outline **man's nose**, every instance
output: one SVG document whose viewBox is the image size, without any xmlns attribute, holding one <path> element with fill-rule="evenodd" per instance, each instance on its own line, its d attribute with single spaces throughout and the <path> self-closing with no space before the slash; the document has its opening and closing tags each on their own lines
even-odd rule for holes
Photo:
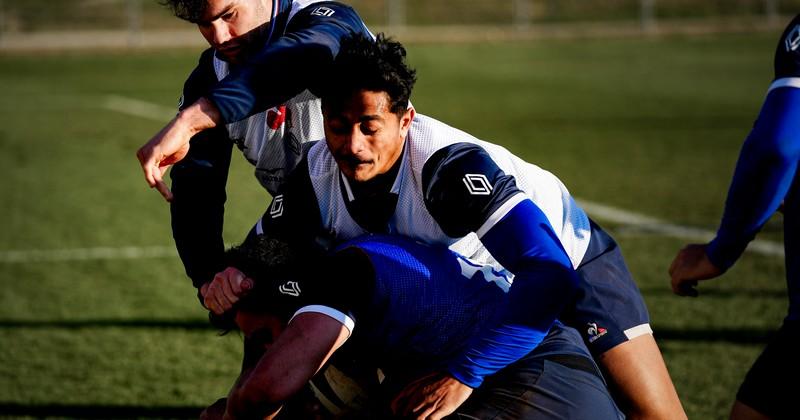
<svg viewBox="0 0 800 420">
<path fill-rule="evenodd" d="M 366 144 L 366 138 L 358 127 L 355 127 L 351 132 L 348 138 L 348 143 L 347 141 L 348 148 L 348 152 L 352 155 L 356 155 L 361 152 L 364 148 Z"/>
<path fill-rule="evenodd" d="M 218 46 L 223 44 L 228 41 L 232 38 L 230 31 L 229 25 L 225 22 L 220 19 L 213 22 L 212 21 L 213 39 L 214 44 Z"/>
</svg>

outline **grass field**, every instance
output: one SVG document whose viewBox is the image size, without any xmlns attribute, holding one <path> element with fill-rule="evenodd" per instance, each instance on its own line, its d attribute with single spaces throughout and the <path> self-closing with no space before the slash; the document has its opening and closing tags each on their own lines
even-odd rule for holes
<svg viewBox="0 0 800 420">
<path fill-rule="evenodd" d="M 500 44 L 409 45 L 411 61 L 419 69 L 419 82 L 413 100 L 419 111 L 498 143 L 557 174 L 577 197 L 664 219 L 673 223 L 714 230 L 740 144 L 752 123 L 772 75 L 771 63 L 777 34 L 634 40 L 590 40 Z M 0 261 L 0 416 L 110 417 L 124 415 L 147 417 L 189 417 L 225 393 L 238 371 L 241 339 L 234 334 L 220 338 L 205 325 L 205 316 L 177 257 L 59 260 Z M 146 188 L 134 156 L 135 149 L 160 127 L 161 122 L 112 111 L 103 105 L 110 94 L 173 107 L 185 77 L 196 62 L 197 51 L 160 51 L 0 56 L 0 252 L 0 257 L 17 251 L 172 246 L 167 206 L 156 193 Z M 666 269 L 683 241 L 616 224 L 606 225 L 619 241 L 649 305 L 656 334 L 690 419 L 725 418 L 738 385 L 771 330 L 778 326 L 786 309 L 783 261 L 778 257 L 748 253 L 723 279 L 705 286 L 699 299 L 681 299 L 670 294 Z M 240 239 L 268 202 L 242 159 L 233 159 L 225 239 L 232 243 Z M 780 243 L 782 238 L 780 220 L 771 220 L 761 237 Z"/>
</svg>

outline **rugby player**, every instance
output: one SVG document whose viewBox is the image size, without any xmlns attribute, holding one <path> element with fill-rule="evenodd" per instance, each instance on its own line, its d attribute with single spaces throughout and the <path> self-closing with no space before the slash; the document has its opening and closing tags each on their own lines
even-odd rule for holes
<svg viewBox="0 0 800 420">
<path fill-rule="evenodd" d="M 255 168 L 255 177 L 270 194 L 276 194 L 288 173 L 300 160 L 302 143 L 324 139 L 319 99 L 308 91 L 308 82 L 322 75 L 336 53 L 341 37 L 354 33 L 369 33 L 354 9 L 340 3 L 316 0 L 164 0 L 178 17 L 197 24 L 199 31 L 211 46 L 201 54 L 197 66 L 185 82 L 177 116 L 164 130 L 182 128 L 185 119 L 195 107 L 208 108 L 203 96 L 229 73 L 259 74 L 260 89 L 268 89 L 270 93 L 257 101 L 265 109 L 247 118 L 198 133 L 182 148 L 184 157 L 171 171 L 172 191 L 159 178 L 168 166 L 161 166 L 157 188 L 170 201 L 173 235 L 186 272 L 200 293 L 223 267 L 222 258 L 224 247 L 222 237 L 226 185 L 232 150 L 234 144 Z M 160 154 L 159 147 L 150 148 L 149 143 L 137 152 L 140 158 L 147 153 Z M 249 67 L 243 64 L 256 59 L 268 65 Z"/>
<path fill-rule="evenodd" d="M 731 413 L 731 419 L 797 418 L 797 410 L 793 403 L 800 388 L 798 381 L 800 371 L 796 358 L 800 347 L 800 242 L 800 176 L 797 171 L 800 158 L 800 14 L 790 22 L 781 36 L 774 59 L 775 74 L 757 119 L 742 148 L 728 193 L 723 216 L 715 238 L 707 244 L 691 244 L 679 251 L 669 269 L 673 291 L 680 296 L 697 296 L 697 281 L 718 277 L 734 264 L 749 243 L 773 214 L 781 207 L 784 215 L 784 233 L 786 270 L 789 298 L 789 310 L 783 324 L 751 368 L 739 389 Z"/>
<path fill-rule="evenodd" d="M 448 368 L 448 360 L 455 358 L 474 336 L 506 311 L 511 283 L 503 274 L 469 260 L 441 246 L 428 246 L 400 236 L 368 235 L 345 242 L 330 255 L 315 261 L 300 257 L 284 243 L 264 235 L 251 238 L 228 252 L 228 265 L 242 271 L 255 285 L 235 307 L 247 306 L 250 311 L 264 310 L 266 317 L 277 318 L 270 330 L 280 330 L 252 370 L 244 370 L 228 396 L 225 418 L 263 418 L 274 414 L 289 397 L 302 388 L 349 336 L 345 351 L 363 366 L 380 367 L 383 377 L 372 402 L 370 411 L 359 413 L 374 418 L 390 418 L 389 400 L 407 381 Z M 465 418 L 524 419 L 620 419 L 621 415 L 608 392 L 601 375 L 577 332 L 556 322 L 536 350 L 490 376 L 456 413 Z"/>
<path fill-rule="evenodd" d="M 406 408 L 418 414 L 432 411 L 445 414 L 457 408 L 485 378 L 534 350 L 558 316 L 581 331 L 593 352 L 610 373 L 612 382 L 619 387 L 632 417 L 680 418 L 685 416 L 652 335 L 645 306 L 613 240 L 585 215 L 558 178 L 494 145 L 415 112 L 408 100 L 416 76 L 406 65 L 403 46 L 380 37 L 376 44 L 370 38 L 354 37 L 342 46 L 328 75 L 319 85 L 325 119 L 326 142 L 315 143 L 309 150 L 255 228 L 255 233 L 268 232 L 300 246 L 335 244 L 370 232 L 407 236 L 426 243 L 446 245 L 457 252 L 515 274 L 505 318 L 480 333 L 450 366 L 447 374 L 428 378 L 403 392 Z M 222 291 L 236 286 L 244 276 L 231 276 L 234 286 L 215 287 L 205 301 L 214 313 L 223 313 L 231 307 Z"/>
</svg>

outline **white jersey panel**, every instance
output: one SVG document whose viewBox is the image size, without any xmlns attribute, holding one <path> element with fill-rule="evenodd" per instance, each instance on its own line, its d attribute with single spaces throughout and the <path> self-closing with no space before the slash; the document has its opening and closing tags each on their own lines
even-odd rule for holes
<svg viewBox="0 0 800 420">
<path fill-rule="evenodd" d="M 552 174 L 515 156 L 502 147 L 479 140 L 468 134 L 418 113 L 411 126 L 404 151 L 403 162 L 393 189 L 398 195 L 396 210 L 390 222 L 390 233 L 404 235 L 426 243 L 446 245 L 456 252 L 478 262 L 499 266 L 484 247 L 474 232 L 462 238 L 453 238 L 446 235 L 425 207 L 422 182 L 422 171 L 426 162 L 435 152 L 455 143 L 472 143 L 483 147 L 503 171 L 515 178 L 517 185 L 546 215 L 575 267 L 581 262 L 589 243 L 590 231 L 588 217 L 572 198 L 563 184 Z M 320 207 L 324 228 L 339 240 L 350 239 L 366 232 L 350 216 L 345 206 L 338 168 L 324 141 L 313 146 L 309 155 L 309 168 L 310 176 Z"/>
<path fill-rule="evenodd" d="M 255 176 L 263 187 L 273 195 L 284 182 L 286 176 L 300 161 L 302 144 L 311 141 L 324 140 L 324 129 L 321 108 L 321 100 L 306 90 L 280 106 L 272 108 L 226 126 L 230 138 L 242 151 L 248 161 L 255 165 Z M 228 63 L 215 57 L 213 61 L 217 79 L 222 80 L 229 72 Z"/>
</svg>

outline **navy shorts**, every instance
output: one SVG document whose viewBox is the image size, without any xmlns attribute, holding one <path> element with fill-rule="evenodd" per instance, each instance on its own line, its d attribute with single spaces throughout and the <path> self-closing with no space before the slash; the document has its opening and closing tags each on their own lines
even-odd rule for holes
<svg viewBox="0 0 800 420">
<path fill-rule="evenodd" d="M 798 413 L 795 399 L 800 392 L 800 365 L 797 361 L 797 356 L 800 352 L 800 321 L 791 321 L 787 320 L 771 339 L 767 346 L 748 372 L 737 394 L 737 400 L 763 414 L 775 419 L 797 418 Z"/>
<path fill-rule="evenodd" d="M 647 307 L 615 241 L 593 221 L 590 220 L 591 230 L 591 238 L 585 255 L 577 270 L 580 279 L 579 288 L 574 305 L 560 318 L 564 323 L 578 330 L 590 351 L 595 357 L 616 346 L 640 335 L 652 333 Z"/>
<path fill-rule="evenodd" d="M 616 420 L 624 418 L 611 397 L 597 366 L 583 347 L 577 334 L 573 329 L 556 325 L 542 344 L 521 359 L 487 378 L 483 384 L 473 392 L 469 399 L 447 419 L 481 419 L 507 420 L 526 419 L 571 419 Z"/>
</svg>

